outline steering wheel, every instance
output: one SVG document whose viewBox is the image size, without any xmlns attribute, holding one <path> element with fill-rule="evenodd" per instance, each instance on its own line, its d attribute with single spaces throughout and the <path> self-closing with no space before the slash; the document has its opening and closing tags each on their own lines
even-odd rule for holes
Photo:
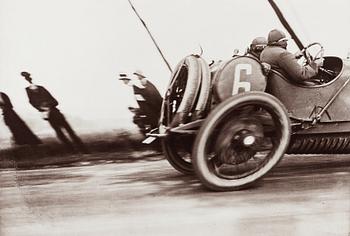
<svg viewBox="0 0 350 236">
<path fill-rule="evenodd" d="M 324 50 L 323 46 L 319 43 L 318 42 L 314 42 L 303 48 L 301 52 L 303 53 L 304 60 L 303 64 L 305 65 L 309 65 L 316 62 L 317 61 L 321 61 L 322 63 L 320 64 L 318 69 L 323 72 L 326 76 L 327 77 L 323 76 L 319 77 L 318 82 L 321 84 L 328 82 L 330 80 L 335 77 L 336 73 L 334 71 L 327 69 L 323 68 L 324 54 Z M 318 49 L 313 57 L 309 50 L 311 48 L 314 47 L 318 48 Z"/>
<path fill-rule="evenodd" d="M 324 50 L 323 46 L 319 43 L 317 42 L 313 42 L 315 43 L 312 43 L 303 48 L 301 51 L 303 54 L 304 59 L 305 59 L 303 64 L 307 64 L 309 65 L 318 60 L 324 61 L 323 60 L 324 54 Z M 313 57 L 309 50 L 313 47 L 319 47 L 318 51 L 316 52 L 314 56 Z"/>
</svg>

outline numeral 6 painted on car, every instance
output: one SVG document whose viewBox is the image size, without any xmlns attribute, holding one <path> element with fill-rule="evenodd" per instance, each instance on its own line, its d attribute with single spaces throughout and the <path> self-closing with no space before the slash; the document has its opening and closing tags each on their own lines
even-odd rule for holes
<svg viewBox="0 0 350 236">
<path fill-rule="evenodd" d="M 232 95 L 237 94 L 238 94 L 240 88 L 243 88 L 246 92 L 251 90 L 251 86 L 250 82 L 244 81 L 240 81 L 241 73 L 241 71 L 246 71 L 247 76 L 248 75 L 252 74 L 252 68 L 251 64 L 237 64 L 235 68 L 234 78 L 233 83 Z"/>
</svg>

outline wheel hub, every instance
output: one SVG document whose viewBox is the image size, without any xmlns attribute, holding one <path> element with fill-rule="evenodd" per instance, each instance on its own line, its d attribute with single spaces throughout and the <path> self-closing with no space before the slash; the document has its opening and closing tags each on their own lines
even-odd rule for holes
<svg viewBox="0 0 350 236">
<path fill-rule="evenodd" d="M 249 146 L 250 146 L 254 144 L 256 139 L 253 135 L 249 135 L 243 138 L 243 144 L 248 147 Z"/>
<path fill-rule="evenodd" d="M 232 164 L 239 164 L 247 161 L 255 155 L 256 151 L 254 150 L 254 146 L 261 137 L 263 137 L 263 128 L 257 119 L 249 118 L 242 118 L 238 120 L 233 120 L 228 122 L 223 126 L 222 131 L 218 136 L 215 147 L 219 159 L 221 163 Z"/>
</svg>

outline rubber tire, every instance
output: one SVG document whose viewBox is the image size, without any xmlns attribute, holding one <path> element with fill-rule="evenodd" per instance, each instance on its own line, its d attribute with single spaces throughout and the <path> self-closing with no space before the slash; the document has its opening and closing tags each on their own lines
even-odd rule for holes
<svg viewBox="0 0 350 236">
<path fill-rule="evenodd" d="M 186 84 L 186 88 L 183 97 L 171 122 L 169 126 L 174 128 L 180 124 L 184 123 L 184 120 L 190 112 L 194 109 L 196 98 L 198 96 L 201 79 L 201 70 L 200 63 L 197 57 L 192 55 L 186 57 L 177 65 L 176 69 L 173 73 L 172 81 L 170 87 L 176 79 L 177 74 L 179 69 L 180 71 L 183 65 L 187 66 L 188 74 Z"/>
<path fill-rule="evenodd" d="M 173 72 L 171 80 L 168 86 L 168 91 L 177 79 L 182 66 L 186 66 L 188 71 L 187 79 L 186 84 L 186 88 L 182 99 L 174 115 L 172 120 L 168 123 L 164 120 L 165 114 L 167 111 L 163 101 L 161 112 L 161 120 L 165 126 L 170 127 L 175 127 L 184 122 L 185 119 L 190 112 L 192 112 L 193 108 L 195 105 L 196 97 L 198 96 L 201 79 L 201 66 L 199 58 L 195 56 L 191 55 L 187 56 L 178 63 Z M 176 147 L 174 143 L 173 144 L 169 136 L 162 139 L 162 148 L 166 158 L 170 164 L 172 166 L 178 171 L 182 173 L 187 175 L 194 174 L 194 170 L 191 162 L 185 161 L 177 152 Z M 167 135 L 171 135 L 170 133 Z"/>
<path fill-rule="evenodd" d="M 204 110 L 209 96 L 210 78 L 209 68 L 204 59 L 194 55 L 190 55 L 181 60 L 177 65 L 173 73 L 171 81 L 168 87 L 171 87 L 177 78 L 183 65 L 187 66 L 188 74 L 186 84 L 186 88 L 180 104 L 172 120 L 165 126 L 171 127 L 175 127 L 184 122 L 184 120 L 189 113 L 193 111 L 195 106 L 202 111 Z M 162 141 L 162 148 L 166 158 L 173 167 L 180 172 L 187 175 L 195 173 L 191 162 L 186 161 L 177 153 L 176 146 L 171 142 L 170 138 L 165 137 Z M 164 112 L 167 112 L 163 104 L 162 109 L 162 121 L 165 116 Z M 202 104 L 199 106 L 195 103 L 197 99 L 196 99 L 198 95 L 198 101 Z M 204 84 L 200 86 L 204 79 Z"/>
<path fill-rule="evenodd" d="M 194 175 L 194 171 L 192 163 L 185 161 L 182 157 L 178 155 L 174 146 L 169 139 L 168 137 L 162 139 L 162 146 L 163 152 L 167 160 L 170 164 L 173 167 L 178 171 L 186 175 Z"/>
<path fill-rule="evenodd" d="M 201 72 L 201 83 L 198 100 L 195 108 L 194 115 L 194 119 L 198 119 L 203 117 L 205 114 L 208 107 L 209 97 L 210 93 L 211 81 L 211 76 L 209 67 L 205 60 L 202 58 L 198 58 L 200 64 Z"/>
<path fill-rule="evenodd" d="M 213 110 L 211 112 L 202 125 L 195 140 L 192 155 L 192 162 L 196 174 L 204 186 L 212 190 L 219 191 L 227 191 L 238 190 L 249 186 L 261 178 L 278 163 L 288 147 L 291 133 L 290 122 L 287 112 L 282 103 L 273 96 L 263 92 L 246 92 L 235 95 L 221 103 Z M 246 102 L 250 102 L 252 101 L 256 101 L 265 105 L 267 104 L 277 116 L 282 126 L 281 142 L 269 161 L 262 168 L 251 174 L 240 179 L 229 180 L 220 178 L 210 171 L 206 160 L 205 151 L 208 139 L 221 119 L 227 115 L 239 105 Z"/>
</svg>

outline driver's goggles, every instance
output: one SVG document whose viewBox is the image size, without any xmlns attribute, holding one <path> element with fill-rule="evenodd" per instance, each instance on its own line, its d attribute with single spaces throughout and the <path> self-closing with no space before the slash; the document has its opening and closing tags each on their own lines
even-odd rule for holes
<svg viewBox="0 0 350 236">
<path fill-rule="evenodd" d="M 288 38 L 285 37 L 280 39 L 276 42 L 284 42 L 288 41 Z"/>
<path fill-rule="evenodd" d="M 255 45 L 255 49 L 259 51 L 261 51 L 267 46 L 264 44 L 260 44 L 262 45 Z"/>
</svg>

